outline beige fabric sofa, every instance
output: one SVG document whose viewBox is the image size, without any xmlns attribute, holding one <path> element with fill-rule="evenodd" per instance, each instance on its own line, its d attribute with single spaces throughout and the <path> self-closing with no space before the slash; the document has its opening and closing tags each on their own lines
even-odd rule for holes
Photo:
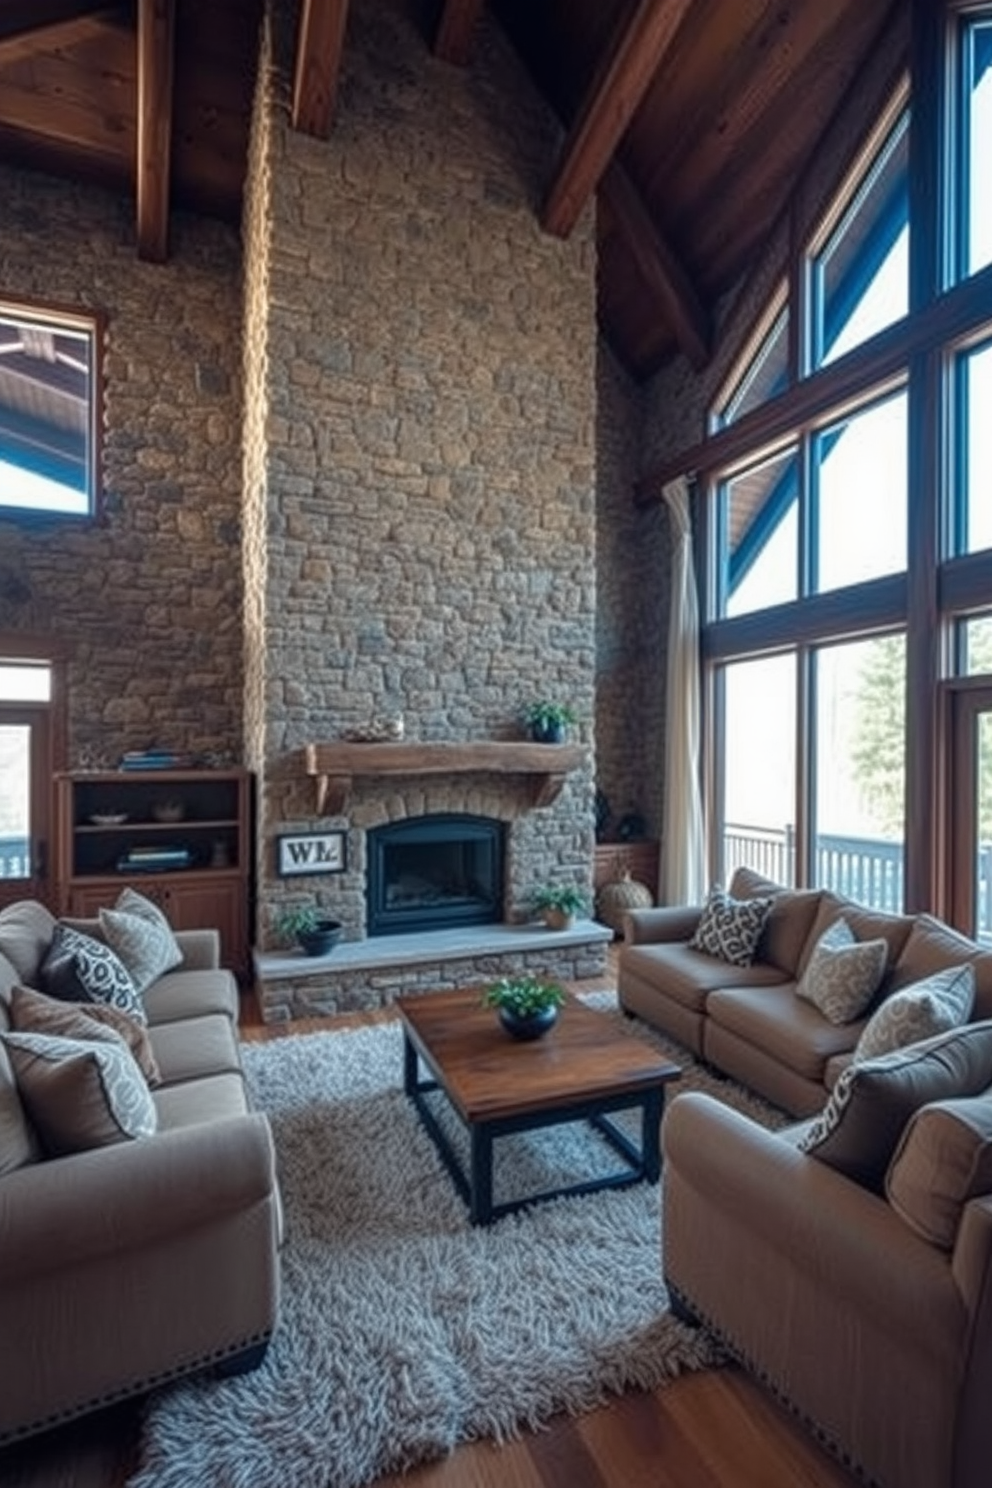
<svg viewBox="0 0 992 1488">
<path fill-rule="evenodd" d="M 151 1045 L 163 1079 L 152 1091 L 157 1118 L 155 1135 L 59 1157 L 40 1158 L 11 1169 L 0 1161 L 0 1440 L 14 1439 L 177 1376 L 214 1365 L 234 1371 L 258 1363 L 275 1325 L 278 1306 L 278 1200 L 271 1133 L 265 1116 L 249 1109 L 240 1065 L 237 1034 L 238 994 L 233 975 L 219 966 L 219 938 L 214 931 L 178 932 L 183 964 L 158 979 L 144 995 Z M 46 908 L 26 901 L 0 913 L 0 1027 L 8 1028 L 10 992 L 14 985 L 38 986 L 37 972 L 55 923 Z M 0 1148 L 17 1140 L 12 1130 L 23 1116 L 8 1056 L 0 1045 Z M 97 935 L 98 923 L 72 922 Z"/>
<path fill-rule="evenodd" d="M 751 966 L 736 966 L 688 946 L 699 920 L 701 906 L 634 910 L 626 916 L 624 944 L 619 957 L 618 995 L 621 1007 L 681 1042 L 704 1060 L 798 1117 L 820 1111 L 873 1011 L 886 996 L 945 967 L 971 961 L 975 971 L 974 1019 L 992 1017 L 992 954 L 929 915 L 899 916 L 870 911 L 828 891 L 788 891 L 746 868 L 737 869 L 729 887 L 733 897 L 745 899 L 771 894 L 775 902 Z M 889 945 L 888 968 L 874 1000 L 861 1019 L 841 1025 L 830 1023 L 813 1004 L 794 995 L 797 983 L 822 932 L 843 915 L 859 941 L 882 937 Z"/>
<path fill-rule="evenodd" d="M 888 1200 L 797 1148 L 794 1133 L 772 1133 L 714 1099 L 689 1091 L 670 1102 L 663 1125 L 664 1272 L 676 1311 L 705 1322 L 747 1367 L 777 1393 L 862 1480 L 886 1488 L 987 1488 L 992 1473 L 992 1191 L 966 1202 L 949 1249 L 921 1237 Z M 978 1103 L 992 1107 L 992 1089 Z"/>
</svg>

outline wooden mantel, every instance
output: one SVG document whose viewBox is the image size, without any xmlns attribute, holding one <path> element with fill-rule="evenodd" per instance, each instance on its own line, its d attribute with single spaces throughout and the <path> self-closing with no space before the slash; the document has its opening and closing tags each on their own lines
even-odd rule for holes
<svg viewBox="0 0 992 1488">
<path fill-rule="evenodd" d="M 475 773 L 525 776 L 531 778 L 533 806 L 540 807 L 553 803 L 563 787 L 567 774 L 584 762 L 585 750 L 578 745 L 550 745 L 528 742 L 483 741 L 466 743 L 360 743 L 336 742 L 304 746 L 305 772 L 316 779 L 316 812 L 324 817 L 343 813 L 355 777 L 446 775 Z"/>
</svg>

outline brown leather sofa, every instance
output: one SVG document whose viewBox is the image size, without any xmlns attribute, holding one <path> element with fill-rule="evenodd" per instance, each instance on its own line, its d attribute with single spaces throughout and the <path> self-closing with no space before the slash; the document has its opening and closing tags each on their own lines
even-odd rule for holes
<svg viewBox="0 0 992 1488">
<path fill-rule="evenodd" d="M 700 918 L 701 906 L 633 910 L 626 915 L 624 944 L 619 957 L 618 996 L 622 1007 L 682 1043 L 712 1066 L 733 1077 L 792 1114 L 803 1118 L 821 1110 L 870 1016 L 885 997 L 941 969 L 968 961 L 975 967 L 974 1020 L 992 1017 L 992 953 L 929 915 L 906 916 L 870 911 L 826 890 L 789 891 L 746 868 L 737 868 L 728 890 L 737 899 L 771 895 L 774 903 L 751 966 L 736 966 L 688 946 Z M 796 985 L 823 930 L 843 915 L 859 941 L 880 937 L 889 942 L 888 967 L 878 992 L 862 1018 L 841 1025 L 830 1022 L 815 1006 L 795 995 Z"/>
<path fill-rule="evenodd" d="M 259 1362 L 276 1322 L 279 1290 L 278 1241 L 279 1210 L 271 1134 L 266 1117 L 249 1109 L 240 1064 L 237 1033 L 238 991 L 232 974 L 219 966 L 219 939 L 215 931 L 177 932 L 183 960 L 143 993 L 150 1041 L 162 1080 L 151 1092 L 157 1119 L 154 1135 L 65 1155 L 18 1162 L 10 1153 L 23 1115 L 8 1054 L 0 1045 L 0 1439 L 13 1440 L 180 1375 L 215 1365 L 233 1372 Z M 55 922 L 44 906 L 25 901 L 0 913 L 0 1028 L 8 1029 L 11 988 L 38 984 L 38 969 Z M 98 923 L 74 921 L 98 936 Z"/>
</svg>

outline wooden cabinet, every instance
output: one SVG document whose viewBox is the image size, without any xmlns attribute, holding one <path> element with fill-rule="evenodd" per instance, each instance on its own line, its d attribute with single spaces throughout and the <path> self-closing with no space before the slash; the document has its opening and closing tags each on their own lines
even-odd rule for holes
<svg viewBox="0 0 992 1488">
<path fill-rule="evenodd" d="M 223 962 L 244 977 L 250 972 L 251 776 L 245 771 L 135 771 L 65 774 L 57 777 L 56 875 L 61 913 L 86 917 L 114 903 L 123 885 L 131 886 L 159 905 L 175 929 L 216 928 L 220 932 Z"/>
</svg>

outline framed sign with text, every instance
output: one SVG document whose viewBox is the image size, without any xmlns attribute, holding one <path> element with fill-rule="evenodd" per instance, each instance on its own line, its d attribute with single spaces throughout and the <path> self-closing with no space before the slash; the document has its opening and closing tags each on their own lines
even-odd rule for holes
<svg viewBox="0 0 992 1488">
<path fill-rule="evenodd" d="M 346 867 L 345 831 L 334 831 L 279 835 L 276 840 L 277 850 L 277 871 L 279 876 L 309 875 L 342 872 Z"/>
</svg>

